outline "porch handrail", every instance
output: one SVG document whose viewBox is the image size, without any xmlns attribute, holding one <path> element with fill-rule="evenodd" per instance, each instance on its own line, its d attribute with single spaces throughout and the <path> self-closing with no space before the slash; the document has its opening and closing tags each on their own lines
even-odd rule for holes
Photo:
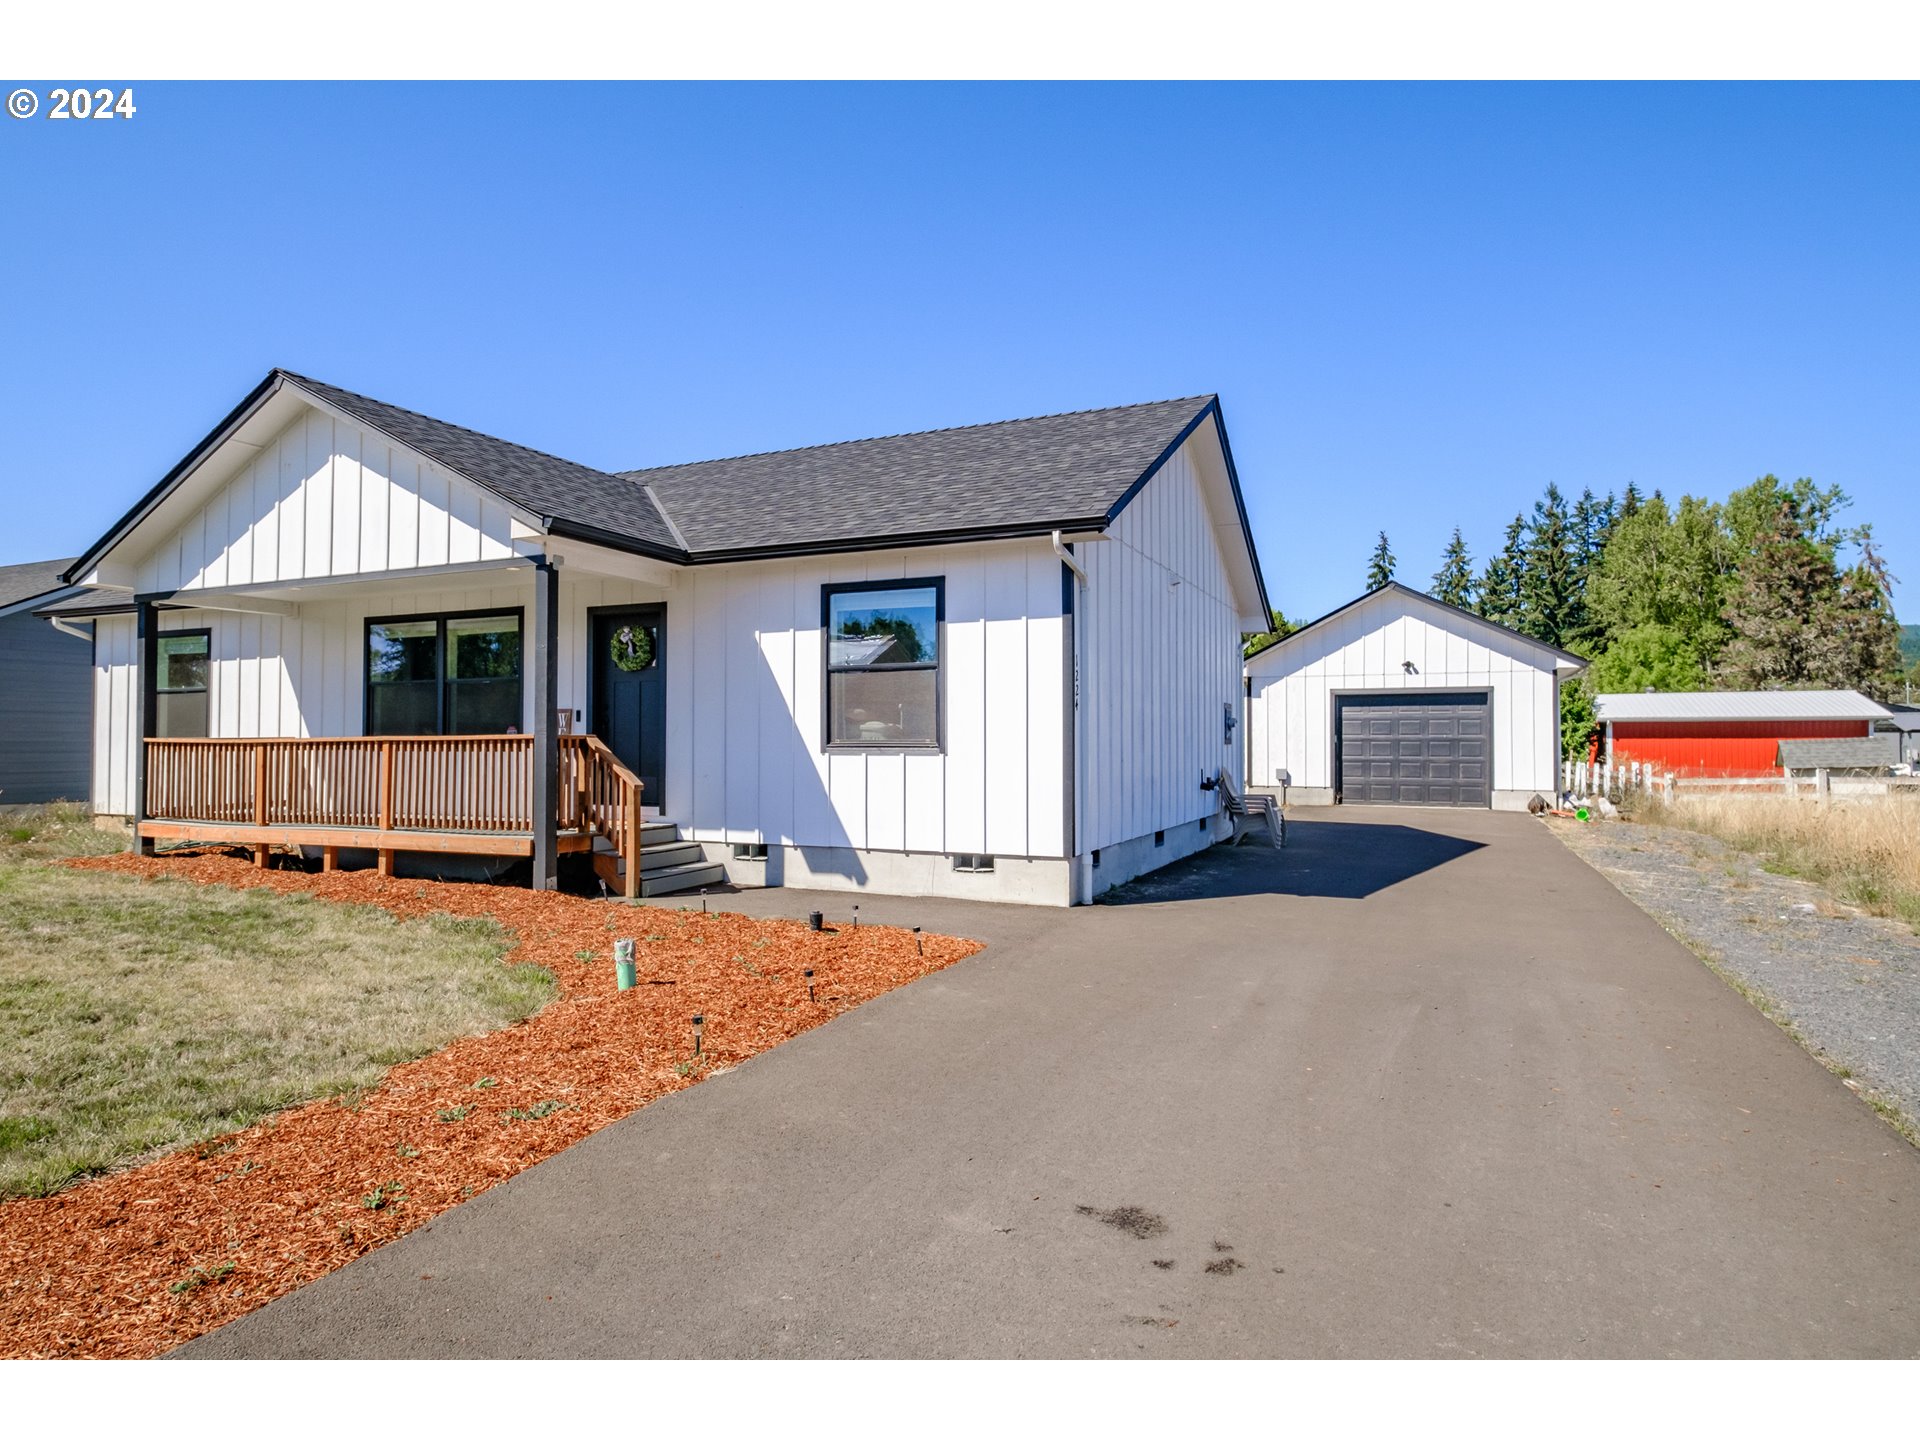
<svg viewBox="0 0 1920 1440">
<path fill-rule="evenodd" d="M 147 739 L 145 814 L 151 819 L 284 826 L 340 826 L 381 830 L 522 833 L 531 831 L 533 736 L 512 735 L 210 739 Z"/>
<path fill-rule="evenodd" d="M 640 897 L 643 782 L 596 735 L 561 735 L 561 773 L 559 791 L 562 821 L 574 816 L 574 826 L 607 838 L 621 861 L 624 898 L 635 899 Z"/>
<path fill-rule="evenodd" d="M 366 846 L 379 852 L 384 870 L 406 835 L 531 836 L 535 738 L 524 734 L 283 738 L 147 738 L 144 818 L 165 825 L 242 828 L 263 864 L 267 835 L 324 831 L 333 837 L 322 845 L 354 845 L 344 832 L 366 831 Z M 595 735 L 562 735 L 560 740 L 555 826 L 565 836 L 605 835 L 625 865 L 628 896 L 638 898 L 642 781 Z"/>
</svg>

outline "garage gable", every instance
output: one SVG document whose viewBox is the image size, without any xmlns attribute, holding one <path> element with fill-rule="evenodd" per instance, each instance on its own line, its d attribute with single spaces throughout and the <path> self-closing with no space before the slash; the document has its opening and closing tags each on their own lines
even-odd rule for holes
<svg viewBox="0 0 1920 1440">
<path fill-rule="evenodd" d="M 1584 659 L 1393 581 L 1389 582 L 1293 632 L 1246 662 L 1247 674 L 1256 679 L 1298 671 L 1333 662 L 1342 673 L 1375 673 L 1391 681 L 1394 674 L 1408 675 L 1403 663 L 1411 659 L 1420 673 L 1485 668 L 1495 657 L 1564 673 L 1577 672 L 1588 664 Z"/>
</svg>

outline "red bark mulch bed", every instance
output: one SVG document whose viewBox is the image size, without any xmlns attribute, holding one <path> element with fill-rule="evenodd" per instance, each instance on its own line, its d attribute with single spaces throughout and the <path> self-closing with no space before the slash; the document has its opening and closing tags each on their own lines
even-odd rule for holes
<svg viewBox="0 0 1920 1440">
<path fill-rule="evenodd" d="M 146 858 L 129 855 L 68 862 L 83 868 L 312 894 L 325 899 L 378 905 L 398 915 L 493 916 L 519 941 L 506 960 L 541 964 L 558 978 L 558 996 L 533 1018 L 395 1067 L 370 1091 L 302 1104 L 251 1128 L 43 1198 L 0 1203 L 0 1357 L 151 1357 L 219 1326 L 401 1235 L 620 1117 L 982 948 L 972 941 L 927 934 L 919 955 L 911 931 L 871 925 L 813 933 L 802 923 L 609 904 L 550 892 L 384 878 L 371 871 L 318 874 L 262 870 L 224 854 Z M 640 984 L 618 993 L 611 949 L 615 938 L 635 938 Z M 691 1015 L 704 1014 L 703 1064 L 692 1064 Z M 808 1002 L 805 969 L 814 969 L 815 1001 Z"/>
</svg>

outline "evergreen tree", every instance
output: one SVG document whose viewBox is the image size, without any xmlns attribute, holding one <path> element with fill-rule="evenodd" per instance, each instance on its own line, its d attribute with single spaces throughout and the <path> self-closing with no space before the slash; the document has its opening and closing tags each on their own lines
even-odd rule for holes
<svg viewBox="0 0 1920 1440">
<path fill-rule="evenodd" d="M 1731 688 L 1851 688 L 1878 697 L 1890 697 L 1899 678 L 1898 627 L 1891 608 L 1891 576 L 1873 544 L 1870 526 L 1836 527 L 1833 517 L 1851 501 L 1838 486 L 1821 489 L 1804 477 L 1788 487 L 1769 475 L 1731 496 L 1726 509 L 1731 542 L 1738 550 L 1738 583 L 1729 590 L 1723 616 L 1733 634 L 1715 676 Z M 1858 545 L 1861 557 L 1843 570 L 1837 558 L 1842 545 Z M 1756 517 L 1765 504 L 1773 507 L 1771 520 L 1762 527 Z"/>
<path fill-rule="evenodd" d="M 1629 518 L 1640 510 L 1643 501 L 1635 483 L 1630 480 L 1624 490 L 1618 509 L 1618 519 Z"/>
<path fill-rule="evenodd" d="M 1366 584 L 1369 592 L 1393 581 L 1396 561 L 1390 550 L 1387 534 L 1382 530 L 1378 536 L 1378 542 L 1369 561 Z"/>
<path fill-rule="evenodd" d="M 1604 638 L 1602 629 L 1591 615 L 1587 597 L 1589 583 L 1617 523 L 1618 505 L 1610 492 L 1604 499 L 1596 498 L 1590 488 L 1585 488 L 1573 510 L 1571 524 L 1573 540 L 1573 605 L 1564 643 L 1567 647 L 1594 645 Z"/>
<path fill-rule="evenodd" d="M 1891 606 L 1892 577 L 1873 544 L 1869 526 L 1859 528 L 1860 559 L 1840 575 L 1827 607 L 1819 618 L 1818 649 L 1820 667 L 1835 688 L 1855 688 L 1878 700 L 1898 699 L 1904 679 L 1901 672 L 1900 629 Z"/>
<path fill-rule="evenodd" d="M 1831 558 L 1808 536 L 1792 499 L 1783 499 L 1769 528 L 1749 541 L 1751 548 L 1740 564 L 1738 582 L 1728 595 L 1722 616 L 1733 633 L 1716 669 L 1716 678 L 1728 689 L 1818 688 L 1828 684 L 1827 643 L 1818 632 L 1832 610 L 1838 583 Z"/>
<path fill-rule="evenodd" d="M 1517 514 L 1506 530 L 1503 548 L 1490 558 L 1477 586 L 1476 609 L 1480 615 L 1496 623 L 1516 628 L 1521 614 L 1521 584 L 1526 564 L 1523 540 L 1526 527 L 1524 516 Z"/>
<path fill-rule="evenodd" d="M 1428 593 L 1442 602 L 1462 608 L 1473 608 L 1476 588 L 1471 558 L 1460 531 L 1456 525 L 1444 553 L 1442 565 L 1433 577 L 1432 587 Z"/>
<path fill-rule="evenodd" d="M 1542 499 L 1535 504 L 1533 516 L 1527 530 L 1519 588 L 1520 602 L 1519 622 L 1514 628 L 1561 649 L 1577 635 L 1582 619 L 1576 540 L 1566 501 L 1556 485 L 1549 484 Z"/>
</svg>

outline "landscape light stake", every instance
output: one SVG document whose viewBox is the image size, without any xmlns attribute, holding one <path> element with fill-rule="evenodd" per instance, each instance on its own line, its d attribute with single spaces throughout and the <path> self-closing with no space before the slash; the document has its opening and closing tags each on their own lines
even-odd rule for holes
<svg viewBox="0 0 1920 1440">
<path fill-rule="evenodd" d="M 856 904 L 852 906 L 852 928 L 857 929 L 859 925 L 859 906 Z"/>
<path fill-rule="evenodd" d="M 807 982 L 808 996 L 811 1003 L 814 999 L 814 986 L 813 982 L 814 972 L 811 968 L 804 971 L 804 976 Z"/>
<path fill-rule="evenodd" d="M 705 1016 L 696 1014 L 692 1019 L 694 1038 L 694 1053 L 697 1058 L 702 1052 L 702 1029 Z"/>
<path fill-rule="evenodd" d="M 921 927 L 917 925 L 911 928 L 916 942 L 916 951 L 917 955 L 924 956 Z"/>
<path fill-rule="evenodd" d="M 708 913 L 707 890 L 703 887 L 701 891 L 701 908 L 703 916 Z"/>
</svg>

